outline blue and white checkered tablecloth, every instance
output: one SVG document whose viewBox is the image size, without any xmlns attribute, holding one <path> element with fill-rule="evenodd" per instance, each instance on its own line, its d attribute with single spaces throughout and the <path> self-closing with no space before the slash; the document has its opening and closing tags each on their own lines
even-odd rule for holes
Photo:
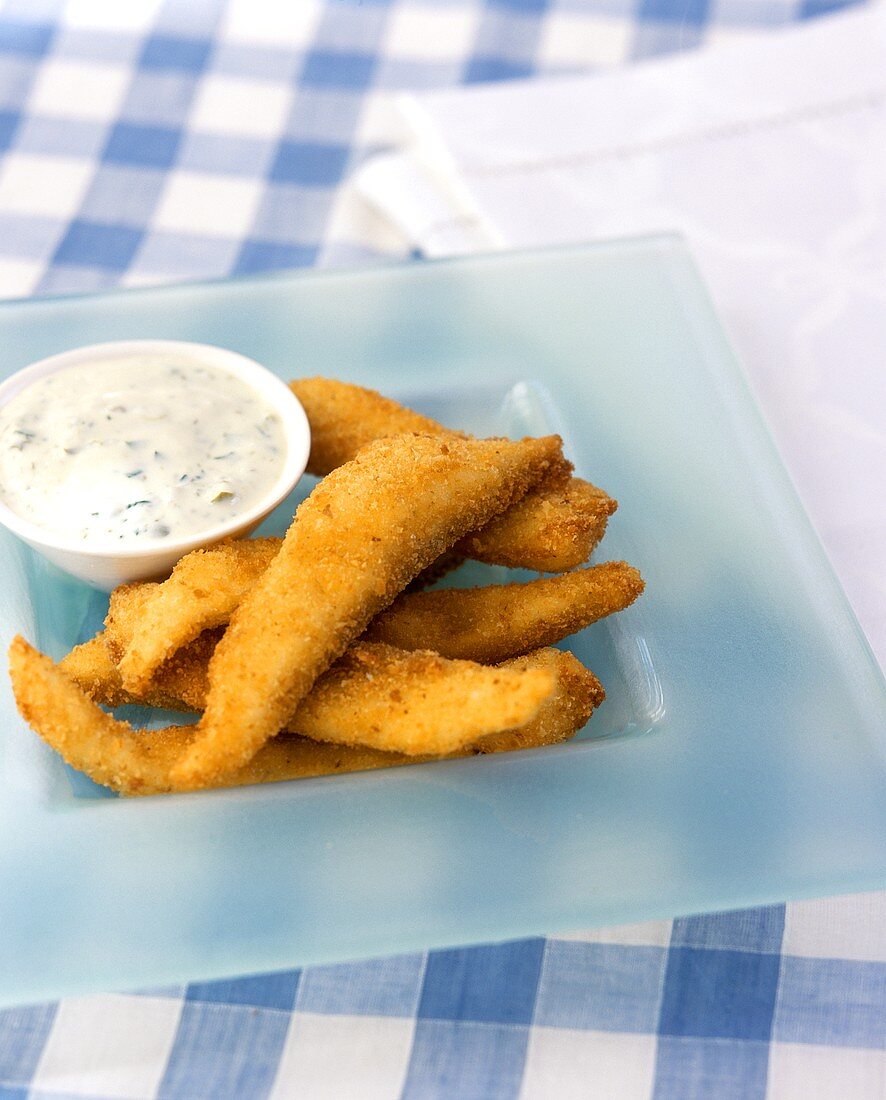
<svg viewBox="0 0 886 1100">
<path fill-rule="evenodd" d="M 361 259 L 399 248 L 366 213 L 357 214 L 342 180 L 384 136 L 384 92 L 592 68 L 777 26 L 836 7 L 827 0 L 236 0 L 69 0 L 20 0 L 0 6 L 0 295 L 55 293 Z M 870 895 L 391 958 L 129 994 L 112 993 L 0 1011 L 0 1098 L 406 1097 L 477 1098 L 862 1098 L 886 1096 L 886 895 Z"/>
</svg>

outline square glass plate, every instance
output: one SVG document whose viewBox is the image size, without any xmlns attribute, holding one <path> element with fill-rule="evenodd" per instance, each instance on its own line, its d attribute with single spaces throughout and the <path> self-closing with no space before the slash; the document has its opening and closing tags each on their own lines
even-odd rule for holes
<svg viewBox="0 0 886 1100">
<path fill-rule="evenodd" d="M 100 340 L 163 337 L 218 343 L 255 357 L 285 377 L 323 373 L 369 385 L 478 433 L 561 431 L 578 469 L 621 501 L 598 558 L 626 558 L 640 567 L 649 585 L 642 601 L 612 623 L 597 624 L 569 644 L 602 678 L 610 696 L 579 740 L 553 749 L 220 792 L 137 800 L 112 799 L 73 774 L 21 723 L 3 676 L 0 740 L 0 1003 L 11 1003 L 94 989 L 136 987 L 761 903 L 799 896 L 886 886 L 886 695 L 883 680 L 794 493 L 682 243 L 669 237 L 565 250 L 491 256 L 360 272 L 294 275 L 0 306 L 4 374 L 49 353 Z M 4 533 L 0 587 L 2 637 L 21 632 L 57 657 L 101 621 L 102 599 L 53 571 Z"/>
</svg>

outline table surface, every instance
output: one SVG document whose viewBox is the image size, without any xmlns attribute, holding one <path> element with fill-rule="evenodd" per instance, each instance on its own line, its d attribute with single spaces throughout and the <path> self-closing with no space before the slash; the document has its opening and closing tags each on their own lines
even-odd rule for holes
<svg viewBox="0 0 886 1100">
<path fill-rule="evenodd" d="M 363 262 L 398 248 L 381 227 L 354 217 L 343 180 L 378 143 L 384 92 L 591 69 L 782 25 L 832 9 L 827 0 L 759 3 L 658 0 L 422 0 L 302 0 L 289 6 L 245 0 L 124 4 L 22 0 L 0 6 L 0 295 L 63 293 L 309 265 Z M 0 1011 L 0 1100 L 22 1097 L 703 1097 L 886 1096 L 886 895 L 867 895 L 376 960 L 126 994 L 114 993 Z"/>
</svg>

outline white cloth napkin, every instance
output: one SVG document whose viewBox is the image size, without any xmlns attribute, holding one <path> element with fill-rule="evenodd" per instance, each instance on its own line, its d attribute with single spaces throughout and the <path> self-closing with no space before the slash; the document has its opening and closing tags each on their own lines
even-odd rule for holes
<svg viewBox="0 0 886 1100">
<path fill-rule="evenodd" d="M 744 364 L 790 471 L 881 663 L 886 664 L 886 7 L 876 6 L 758 39 L 634 66 L 609 74 L 514 82 L 402 97 L 395 104 L 411 136 L 405 148 L 369 161 L 356 181 L 360 192 L 428 256 L 541 245 L 676 230 L 686 236 Z"/>
</svg>

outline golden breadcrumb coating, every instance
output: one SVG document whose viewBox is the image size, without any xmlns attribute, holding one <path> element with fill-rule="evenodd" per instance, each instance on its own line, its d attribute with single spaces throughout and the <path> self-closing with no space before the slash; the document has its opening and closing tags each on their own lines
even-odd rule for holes
<svg viewBox="0 0 886 1100">
<path fill-rule="evenodd" d="M 565 571 L 585 563 L 604 534 L 608 517 L 616 510 L 617 502 L 588 482 L 570 476 L 568 465 L 551 471 L 545 482 L 529 492 L 517 508 L 508 510 L 488 529 L 477 531 L 456 549 L 465 557 L 473 557 L 484 562 L 547 572 Z M 405 432 L 418 432 L 460 438 L 466 437 L 367 388 L 331 379 L 316 377 L 294 380 L 289 385 L 302 404 L 310 422 L 312 437 L 308 471 L 321 477 L 346 462 L 371 441 Z"/>
<path fill-rule="evenodd" d="M 562 459 L 559 437 L 520 440 L 467 440 L 403 434 L 368 445 L 353 460 L 329 474 L 298 509 L 278 555 L 236 609 L 210 663 L 210 690 L 194 741 L 174 770 L 174 779 L 189 785 L 216 783 L 221 775 L 243 765 L 269 737 L 278 732 L 317 679 L 415 576 L 467 532 L 484 524 L 522 496 Z"/>
<path fill-rule="evenodd" d="M 137 731 L 102 711 L 61 668 L 17 636 L 9 650 L 10 673 L 18 710 L 35 731 L 72 766 L 120 793 L 134 795 L 166 793 L 180 788 L 169 780 L 176 762 L 193 742 L 195 726 L 174 726 L 158 731 Z M 567 739 L 582 727 L 605 696 L 598 680 L 570 654 L 554 650 L 541 650 L 506 663 L 498 672 L 543 673 L 555 686 L 529 722 L 514 730 L 502 729 L 459 749 L 454 755 L 507 751 L 552 744 Z M 268 740 L 247 764 L 219 779 L 219 785 L 231 786 L 401 765 L 435 759 L 325 743 L 306 738 L 284 735 Z M 100 648 L 96 640 L 88 644 Z"/>
<path fill-rule="evenodd" d="M 152 586 L 152 598 L 143 600 L 136 614 L 126 644 L 115 650 L 123 683 L 133 692 L 144 687 L 153 672 L 174 652 L 195 639 L 203 630 L 227 624 L 232 612 L 248 590 L 262 574 L 279 551 L 280 540 L 264 538 L 240 540 L 188 553 L 178 562 L 169 578 L 161 584 Z M 109 638 L 112 646 L 121 629 L 113 623 L 122 615 L 119 593 L 114 595 L 108 613 Z"/>
<path fill-rule="evenodd" d="M 627 607 L 643 590 L 643 580 L 634 568 L 620 561 L 523 583 L 403 594 L 370 624 L 365 638 L 408 649 L 428 649 L 450 657 L 490 663 L 556 642 L 599 619 Z M 188 555 L 163 584 L 145 582 L 121 586 L 113 592 L 103 639 L 119 668 L 121 685 L 141 698 L 164 669 L 161 650 L 165 660 L 203 632 L 207 605 L 212 607 L 211 625 L 223 625 L 255 580 L 255 571 L 235 563 L 229 568 L 210 571 L 217 586 L 208 601 L 194 595 L 205 555 Z M 142 640 L 141 655 L 152 655 L 140 680 L 125 679 L 124 660 L 135 648 L 133 639 Z M 214 549 L 215 557 L 239 557 L 240 542 Z M 182 573 L 195 580 L 184 587 L 179 584 Z M 190 558 L 196 568 L 180 569 Z M 162 644 L 154 642 L 154 634 L 161 634 Z"/>
<path fill-rule="evenodd" d="M 428 592 L 402 594 L 389 608 L 374 619 L 363 637 L 406 649 L 418 647 L 447 655 L 489 664 L 557 642 L 596 621 L 629 606 L 643 592 L 644 583 L 638 571 L 624 562 L 611 562 L 520 584 L 493 585 L 468 589 L 440 589 Z"/>
</svg>

